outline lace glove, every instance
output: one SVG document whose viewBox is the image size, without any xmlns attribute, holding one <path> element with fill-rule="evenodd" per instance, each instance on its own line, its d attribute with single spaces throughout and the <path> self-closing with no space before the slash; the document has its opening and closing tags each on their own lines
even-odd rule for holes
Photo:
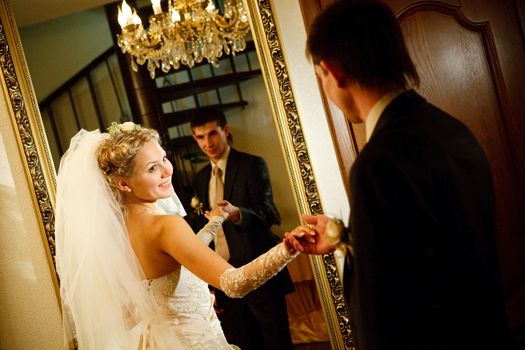
<svg viewBox="0 0 525 350">
<path fill-rule="evenodd" d="M 206 245 L 209 245 L 210 243 L 214 238 L 217 232 L 221 227 L 223 223 L 225 220 L 223 216 L 213 216 L 205 226 L 197 233 L 197 237 Z"/>
<path fill-rule="evenodd" d="M 241 298 L 253 290 L 257 288 L 266 282 L 280 271 L 300 253 L 298 252 L 292 255 L 287 250 L 282 242 L 265 253 L 249 263 L 238 268 L 230 268 L 223 272 L 220 278 L 220 282 L 221 288 L 228 297 L 235 298 Z"/>
</svg>

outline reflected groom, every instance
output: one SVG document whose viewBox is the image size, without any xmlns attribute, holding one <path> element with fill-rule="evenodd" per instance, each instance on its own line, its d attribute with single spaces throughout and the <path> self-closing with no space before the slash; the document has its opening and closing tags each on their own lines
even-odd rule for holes
<svg viewBox="0 0 525 350">
<path fill-rule="evenodd" d="M 210 159 L 210 163 L 197 173 L 193 181 L 194 192 L 203 204 L 203 210 L 209 210 L 218 204 L 231 215 L 223 225 L 223 231 L 218 233 L 214 243 L 215 250 L 232 265 L 236 267 L 242 266 L 268 250 L 278 242 L 270 229 L 272 225 L 280 223 L 280 217 L 274 204 L 268 171 L 265 161 L 259 157 L 238 151 L 229 146 L 232 138 L 223 112 L 210 108 L 203 108 L 198 111 L 191 120 L 193 137 L 201 149 Z M 285 294 L 293 292 L 293 286 L 288 271 L 284 269 L 267 283 L 240 299 L 230 299 L 219 290 L 214 289 L 219 318 L 225 334 L 229 342 L 238 346 L 242 349 L 293 349 L 289 328 L 285 298 Z M 192 222 L 195 231 L 201 228 L 204 222 Z"/>
</svg>

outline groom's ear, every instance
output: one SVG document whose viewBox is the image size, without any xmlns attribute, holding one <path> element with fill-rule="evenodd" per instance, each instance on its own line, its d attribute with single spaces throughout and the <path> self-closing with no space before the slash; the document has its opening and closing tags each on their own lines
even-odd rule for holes
<svg viewBox="0 0 525 350">
<path fill-rule="evenodd" d="M 335 64 L 328 61 L 322 60 L 321 60 L 319 64 L 320 66 L 323 70 L 327 74 L 333 77 L 333 79 L 337 82 L 337 86 L 340 88 L 344 87 L 346 83 L 346 79 L 343 70 L 340 68 Z"/>
</svg>

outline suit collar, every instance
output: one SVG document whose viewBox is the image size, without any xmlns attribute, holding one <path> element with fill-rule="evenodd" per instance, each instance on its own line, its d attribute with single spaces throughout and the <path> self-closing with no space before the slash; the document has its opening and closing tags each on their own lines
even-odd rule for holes
<svg viewBox="0 0 525 350">
<path fill-rule="evenodd" d="M 233 187 L 234 180 L 238 171 L 239 165 L 239 158 L 240 152 L 239 152 L 233 148 L 230 148 L 230 152 L 227 159 L 226 166 L 224 190 L 224 194 L 223 198 L 226 200 L 230 200 Z M 198 181 L 195 185 L 199 192 L 198 195 L 203 203 L 205 208 L 210 208 L 209 197 L 209 187 L 211 176 L 212 168 L 211 161 L 199 172 L 200 176 L 197 177 Z"/>
<path fill-rule="evenodd" d="M 407 116 L 408 115 L 406 111 L 413 108 L 417 105 L 425 101 L 425 99 L 418 94 L 413 90 L 409 90 L 396 97 L 385 109 L 379 118 L 372 134 L 370 138 L 371 139 L 384 127 L 390 123 L 394 121 Z"/>
<path fill-rule="evenodd" d="M 210 159 L 210 163 L 212 167 L 212 169 L 217 166 L 224 172 L 226 170 L 226 166 L 229 154 L 231 150 L 231 148 L 228 144 L 227 147 L 220 159 L 215 163 Z"/>
<path fill-rule="evenodd" d="M 239 152 L 231 147 L 228 157 L 226 165 L 226 169 L 224 187 L 224 199 L 227 200 L 232 197 L 231 196 L 234 181 L 236 177 L 236 174 L 239 168 Z"/>
<path fill-rule="evenodd" d="M 198 181 L 195 185 L 196 189 L 199 193 L 198 194 L 205 208 L 210 208 L 209 201 L 209 186 L 211 175 L 211 169 L 212 171 L 211 163 L 208 163 L 199 173 L 199 177 L 196 177 L 196 181 Z"/>
<path fill-rule="evenodd" d="M 404 92 L 404 90 L 397 89 L 386 94 L 378 101 L 376 103 L 369 112 L 365 122 L 366 141 L 368 142 L 371 136 L 380 117 L 386 108 L 393 100 Z"/>
</svg>

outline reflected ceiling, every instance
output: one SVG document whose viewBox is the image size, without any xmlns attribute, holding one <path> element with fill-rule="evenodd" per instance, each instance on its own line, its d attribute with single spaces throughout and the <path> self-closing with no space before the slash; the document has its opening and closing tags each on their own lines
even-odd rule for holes
<svg viewBox="0 0 525 350">
<path fill-rule="evenodd" d="M 21 27 L 38 23 L 71 14 L 77 12 L 101 6 L 116 1 L 114 0 L 30 0 L 8 0 L 12 8 L 15 15 L 17 26 Z"/>
</svg>

